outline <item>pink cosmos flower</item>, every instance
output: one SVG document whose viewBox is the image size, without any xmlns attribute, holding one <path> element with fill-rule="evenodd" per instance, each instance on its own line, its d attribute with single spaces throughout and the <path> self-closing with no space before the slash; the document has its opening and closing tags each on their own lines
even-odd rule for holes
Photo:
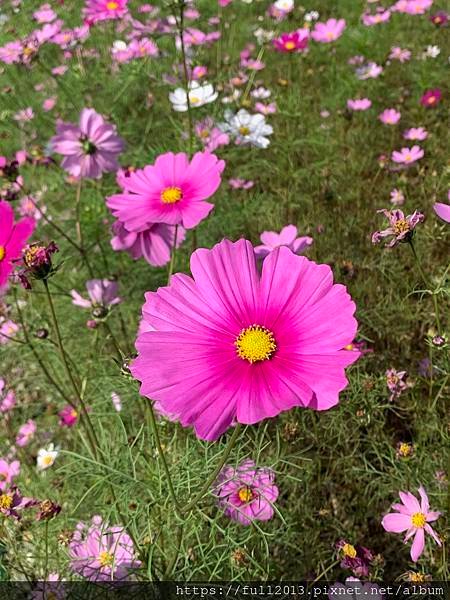
<svg viewBox="0 0 450 600">
<path fill-rule="evenodd" d="M 417 145 L 415 145 L 411 148 L 406 147 L 401 149 L 401 151 L 393 151 L 391 157 L 392 161 L 403 164 L 411 164 L 422 158 L 424 155 L 424 150 Z"/>
<path fill-rule="evenodd" d="M 286 246 L 295 254 L 300 254 L 310 246 L 312 245 L 314 239 L 308 236 L 297 237 L 298 233 L 297 227 L 293 225 L 289 225 L 282 228 L 279 234 L 272 231 L 266 231 L 261 234 L 260 238 L 263 244 L 254 248 L 257 258 L 263 259 L 272 251 L 281 246 Z"/>
<path fill-rule="evenodd" d="M 311 34 L 311 36 L 315 41 L 323 43 L 327 43 L 332 42 L 338 39 L 342 34 L 346 26 L 346 21 L 342 19 L 337 20 L 333 18 L 326 21 L 325 23 L 319 22 L 316 23 L 314 29 Z"/>
<path fill-rule="evenodd" d="M 407 49 L 403 49 L 399 47 L 392 47 L 390 52 L 389 57 L 392 60 L 399 60 L 399 62 L 403 63 L 409 61 L 411 57 L 411 52 Z"/>
<path fill-rule="evenodd" d="M 16 403 L 16 399 L 14 391 L 10 390 L 6 391 L 6 385 L 4 380 L 0 377 L 0 413 L 6 413 L 10 411 L 14 407 Z"/>
<path fill-rule="evenodd" d="M 126 15 L 128 11 L 127 4 L 129 0 L 87 0 L 83 13 L 84 18 L 93 23 L 104 20 L 115 19 L 119 19 Z"/>
<path fill-rule="evenodd" d="M 0 200 L 0 221 L 1 225 L 0 232 L 0 286 L 5 284 L 14 267 L 14 263 L 21 257 L 23 248 L 35 229 L 35 223 L 34 219 L 27 217 L 20 220 L 14 223 L 14 212 L 11 206 L 5 201 Z"/>
<path fill-rule="evenodd" d="M 42 105 L 44 111 L 47 112 L 51 111 L 54 107 L 56 103 L 57 98 L 55 96 L 45 99 Z"/>
<path fill-rule="evenodd" d="M 372 26 L 389 21 L 391 14 L 390 10 L 382 9 L 374 14 L 364 13 L 362 16 L 362 21 L 365 26 Z"/>
<path fill-rule="evenodd" d="M 23 51 L 23 46 L 21 42 L 17 41 L 13 41 L 6 44 L 0 48 L 0 61 L 6 64 L 11 64 L 20 62 Z"/>
<path fill-rule="evenodd" d="M 395 188 L 391 190 L 390 195 L 390 200 L 392 204 L 396 206 L 400 206 L 404 204 L 405 200 L 405 197 L 402 191 L 396 188 Z"/>
<path fill-rule="evenodd" d="M 275 114 L 277 111 L 277 104 L 274 102 L 270 103 L 266 105 L 260 102 L 256 102 L 254 107 L 256 112 L 258 112 L 264 115 Z"/>
<path fill-rule="evenodd" d="M 14 486 L 4 490 L 0 495 L 0 515 L 18 520 L 22 519 L 19 511 L 39 504 L 39 501 L 35 499 L 23 496 L 17 487 Z"/>
<path fill-rule="evenodd" d="M 221 146 L 228 145 L 230 141 L 228 134 L 221 131 L 215 124 L 214 120 L 210 117 L 206 117 L 204 120 L 200 121 L 195 124 L 195 134 L 200 140 L 207 152 L 212 152 Z"/>
<path fill-rule="evenodd" d="M 440 218 L 448 223 L 450 223 L 450 206 L 449 204 L 439 203 L 435 203 L 433 207 L 433 208 L 435 212 Z M 449 193 L 449 201 L 450 199 L 450 191 Z"/>
<path fill-rule="evenodd" d="M 358 68 L 355 70 L 356 75 L 359 80 L 366 80 L 372 78 L 377 78 L 383 71 L 383 67 L 374 62 L 369 62 L 369 63 Z"/>
<path fill-rule="evenodd" d="M 123 301 L 118 295 L 118 282 L 106 279 L 93 279 L 86 282 L 86 287 L 89 296 L 89 300 L 85 299 L 75 290 L 71 290 L 72 303 L 77 306 L 88 309 L 93 308 L 108 308 Z"/>
<path fill-rule="evenodd" d="M 30 121 L 35 117 L 32 107 L 28 107 L 26 108 L 21 110 L 14 114 L 13 118 L 17 121 L 22 123 Z"/>
<path fill-rule="evenodd" d="M 370 108 L 372 104 L 371 100 L 367 98 L 362 98 L 364 99 L 351 99 L 347 100 L 347 108 L 354 111 L 364 111 Z"/>
<path fill-rule="evenodd" d="M 273 518 L 274 512 L 273 505 L 279 494 L 278 488 L 275 484 L 275 474 L 270 468 L 257 467 L 252 460 L 243 460 L 236 468 L 230 465 L 226 465 L 219 474 L 213 486 L 213 492 L 217 497 L 219 507 L 223 509 L 226 516 L 242 525 L 250 525 L 253 520 L 267 521 Z"/>
<path fill-rule="evenodd" d="M 197 152 L 189 163 L 188 154 L 182 153 L 176 154 L 169 152 L 158 157 L 153 165 L 149 165 L 130 174 L 126 181 L 126 189 L 121 193 L 107 198 L 107 205 L 115 216 L 122 222 L 129 231 L 145 231 L 151 223 L 164 223 L 171 225 L 182 224 L 187 230 L 194 227 L 209 214 L 214 205 L 204 201 L 216 192 L 221 182 L 221 175 L 226 163 L 209 152 Z"/>
<path fill-rule="evenodd" d="M 58 412 L 59 420 L 59 425 L 64 426 L 69 428 L 74 426 L 77 422 L 79 417 L 78 413 L 71 405 L 66 405 L 63 409 Z"/>
<path fill-rule="evenodd" d="M 65 74 L 67 72 L 68 68 L 66 65 L 59 65 L 61 66 L 54 67 L 51 71 L 53 75 L 57 76 L 61 76 Z"/>
<path fill-rule="evenodd" d="M 400 12 L 404 12 L 408 14 L 417 15 L 421 15 L 425 13 L 433 4 L 433 0 L 407 0 L 406 4 Z M 398 4 L 402 5 L 401 1 L 394 6 L 397 6 Z"/>
<path fill-rule="evenodd" d="M 308 46 L 309 30 L 305 28 L 306 29 L 299 29 L 290 33 L 284 33 L 280 36 L 272 41 L 275 49 L 280 52 L 287 53 L 301 52 L 306 50 Z"/>
<path fill-rule="evenodd" d="M 254 181 L 250 180 L 246 180 L 239 178 L 231 178 L 227 181 L 232 189 L 241 189 L 246 190 L 251 189 L 254 185 Z"/>
<path fill-rule="evenodd" d="M 64 156 L 61 165 L 69 174 L 77 178 L 84 177 L 97 179 L 101 177 L 103 172 L 117 171 L 118 167 L 117 158 L 124 148 L 124 141 L 117 135 L 115 126 L 108 123 L 94 109 L 84 108 L 81 113 L 78 125 L 61 121 L 57 123 L 57 135 L 50 139 L 53 151 Z"/>
<path fill-rule="evenodd" d="M 43 4 L 40 8 L 33 13 L 34 19 L 39 23 L 49 23 L 55 20 L 57 17 L 56 13 L 52 9 L 50 4 Z"/>
<path fill-rule="evenodd" d="M 376 244 L 380 242 L 383 238 L 392 236 L 391 241 L 386 245 L 389 247 L 395 247 L 398 243 L 410 240 L 416 226 L 424 220 L 424 215 L 416 210 L 413 214 L 405 217 L 404 213 L 399 209 L 390 210 L 382 209 L 377 211 L 377 212 L 385 215 L 389 222 L 389 227 L 384 230 L 374 232 L 372 236 L 372 243 Z"/>
<path fill-rule="evenodd" d="M 380 121 L 385 124 L 392 125 L 396 124 L 400 120 L 401 116 L 400 112 L 394 109 L 385 109 L 379 116 Z"/>
<path fill-rule="evenodd" d="M 91 581 L 117 581 L 129 579 L 132 570 L 140 567 L 141 563 L 136 557 L 133 542 L 122 526 L 110 526 L 102 521 L 101 516 L 94 516 L 90 527 L 82 522 L 78 523 L 69 546 L 69 553 L 71 560 L 71 567 L 74 572 Z"/>
<path fill-rule="evenodd" d="M 131 54 L 133 58 L 140 58 L 148 56 L 154 57 L 158 56 L 159 52 L 158 48 L 155 43 L 151 40 L 147 38 L 142 38 L 138 40 L 132 40 L 128 46 L 128 50 Z"/>
<path fill-rule="evenodd" d="M 34 436 L 37 428 L 36 423 L 30 418 L 25 424 L 20 427 L 15 441 L 19 447 L 23 447 L 29 444 L 31 440 Z"/>
<path fill-rule="evenodd" d="M 19 326 L 11 320 L 7 320 L 1 323 L 0 330 L 0 345 L 5 345 L 9 343 L 11 337 L 12 339 L 19 330 Z"/>
<path fill-rule="evenodd" d="M 270 253 L 264 261 L 260 276 L 252 244 L 245 239 L 234 243 L 224 239 L 211 250 L 199 249 L 191 255 L 191 278 L 183 274 L 173 275 L 170 285 L 155 292 L 147 292 L 143 312 L 143 321 L 154 330 L 138 334 L 136 345 L 139 355 L 131 366 L 132 375 L 141 382 L 141 394 L 158 402 L 164 412 L 173 415 L 185 427 L 194 426 L 197 437 L 207 440 L 215 440 L 235 422 L 253 424 L 296 406 L 318 410 L 327 410 L 338 403 L 340 391 L 346 387 L 345 368 L 357 360 L 359 352 L 342 350 L 355 337 L 357 322 L 353 316 L 355 306 L 344 286 L 334 284 L 331 269 L 294 254 L 287 247 L 280 247 Z"/>
<path fill-rule="evenodd" d="M 446 12 L 442 11 L 438 11 L 438 12 L 430 16 L 429 18 L 432 23 L 438 27 L 443 27 L 447 25 L 449 20 L 448 14 Z"/>
<path fill-rule="evenodd" d="M 428 497 L 424 489 L 421 485 L 418 489 L 420 497 L 420 504 L 416 497 L 410 492 L 399 492 L 401 503 L 392 504 L 392 509 L 397 512 L 389 513 L 382 518 L 382 527 L 388 532 L 399 533 L 406 531 L 404 542 L 414 537 L 410 553 L 412 561 L 416 563 L 423 552 L 425 545 L 425 532 L 429 534 L 440 547 L 441 545 L 441 540 L 429 523 L 437 520 L 441 513 L 439 512 L 430 511 Z"/>
<path fill-rule="evenodd" d="M 149 225 L 145 231 L 139 232 L 129 232 L 120 221 L 116 221 L 113 225 L 114 236 L 111 240 L 111 246 L 116 251 L 120 251 L 125 250 L 135 260 L 143 257 L 151 266 L 160 267 L 165 265 L 170 261 L 171 253 L 175 240 L 175 226 L 160 223 Z M 179 226 L 177 230 L 176 246 L 178 249 L 185 239 L 185 231 L 183 227 Z"/>
<path fill-rule="evenodd" d="M 419 102 L 424 106 L 428 108 L 432 108 L 436 106 L 441 101 L 442 97 L 442 93 L 440 89 L 436 88 L 432 89 L 426 91 L 422 96 Z"/>
<path fill-rule="evenodd" d="M 419 128 L 411 128 L 407 130 L 404 131 L 403 136 L 405 139 L 422 141 L 428 138 L 428 133 L 425 128 L 421 127 L 417 127 Z"/>
<path fill-rule="evenodd" d="M 18 476 L 20 472 L 20 461 L 16 460 L 9 463 L 4 459 L 2 457 L 0 460 L 0 492 L 10 487 L 12 483 L 14 478 Z"/>
</svg>

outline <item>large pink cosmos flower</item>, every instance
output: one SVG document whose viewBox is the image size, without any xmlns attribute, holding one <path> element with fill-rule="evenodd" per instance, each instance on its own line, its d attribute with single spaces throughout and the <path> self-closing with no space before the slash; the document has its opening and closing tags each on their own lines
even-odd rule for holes
<svg viewBox="0 0 450 600">
<path fill-rule="evenodd" d="M 342 19 L 337 20 L 333 18 L 326 21 L 325 23 L 319 22 L 316 23 L 314 29 L 311 34 L 311 36 L 316 42 L 325 43 L 329 43 L 334 41 L 338 39 L 342 34 L 346 26 L 346 21 Z"/>
<path fill-rule="evenodd" d="M 219 506 L 229 518 L 243 525 L 249 525 L 253 520 L 265 521 L 270 520 L 274 514 L 273 504 L 279 495 L 278 487 L 274 484 L 275 474 L 270 468 L 257 467 L 253 461 L 248 459 L 241 462 L 236 468 L 231 465 L 226 465 L 221 471 L 213 486 L 213 491 L 217 498 Z"/>
<path fill-rule="evenodd" d="M 117 134 L 115 126 L 108 123 L 94 109 L 84 108 L 81 112 L 78 125 L 64 122 L 57 122 L 57 135 L 50 140 L 53 151 L 64 156 L 61 165 L 68 173 L 77 178 L 92 178 L 97 179 L 101 177 L 103 172 L 114 172 L 119 168 L 117 157 L 124 149 L 124 141 Z"/>
<path fill-rule="evenodd" d="M 92 581 L 124 580 L 129 578 L 130 570 L 138 568 L 141 563 L 135 557 L 135 549 L 131 539 L 122 526 L 110 526 L 102 522 L 101 516 L 94 516 L 89 527 L 82 522 L 78 523 L 69 546 L 69 554 L 71 558 L 71 567 L 73 571 Z"/>
<path fill-rule="evenodd" d="M 122 18 L 128 11 L 127 4 L 129 0 L 87 0 L 86 6 L 83 10 L 84 17 L 93 23 L 104 20 L 117 19 Z"/>
<path fill-rule="evenodd" d="M 392 509 L 397 512 L 390 513 L 384 516 L 382 520 L 382 525 L 385 530 L 389 532 L 400 533 L 406 531 L 405 539 L 405 543 L 412 537 L 414 537 L 410 553 L 412 561 L 416 562 L 424 550 L 425 542 L 425 532 L 432 536 L 436 543 L 441 547 L 441 541 L 429 523 L 437 520 L 441 513 L 430 511 L 428 497 L 423 487 L 421 485 L 418 490 L 421 499 L 420 503 L 414 495 L 410 492 L 399 492 L 401 503 L 392 504 Z"/>
<path fill-rule="evenodd" d="M 18 260 L 21 256 L 23 248 L 35 229 L 35 223 L 34 219 L 28 217 L 20 220 L 14 224 L 14 212 L 11 206 L 5 201 L 0 201 L 0 286 L 5 285 L 14 267 L 14 262 Z"/>
<path fill-rule="evenodd" d="M 221 182 L 221 175 L 226 163 L 209 152 L 197 152 L 189 163 L 188 154 L 182 153 L 175 154 L 170 152 L 159 156 L 154 164 L 132 172 L 126 179 L 126 189 L 121 193 L 107 198 L 107 205 L 115 216 L 122 222 L 128 231 L 145 231 L 150 224 L 161 223 L 172 225 L 180 224 L 187 229 L 191 229 L 207 216 L 214 206 L 204 201 L 217 190 Z"/>
<path fill-rule="evenodd" d="M 296 406 L 319 410 L 327 410 L 339 402 L 339 392 L 347 386 L 345 367 L 356 361 L 361 353 L 342 349 L 353 341 L 358 326 L 354 316 L 355 306 L 344 286 L 334 284 L 330 266 L 317 264 L 282 247 L 271 252 L 263 262 L 262 275 L 258 273 L 254 251 L 250 241 L 240 240 L 235 243 L 224 240 L 211 250 L 199 249 L 191 255 L 192 278 L 183 274 L 174 275 L 169 286 L 147 293 L 142 315 L 147 331 L 140 330 L 136 344 L 139 355 L 130 368 L 133 376 L 141 382 L 141 394 L 156 401 L 163 412 L 175 417 L 184 427 L 193 425 L 198 438 L 214 441 L 235 422 L 253 424 Z"/>
</svg>

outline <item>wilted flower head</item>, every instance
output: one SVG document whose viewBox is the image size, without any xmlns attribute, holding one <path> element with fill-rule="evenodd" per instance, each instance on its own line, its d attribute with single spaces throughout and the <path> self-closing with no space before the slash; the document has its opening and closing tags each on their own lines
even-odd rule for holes
<svg viewBox="0 0 450 600">
<path fill-rule="evenodd" d="M 387 386 L 391 393 L 389 400 L 393 401 L 398 398 L 405 389 L 407 389 L 408 385 L 406 381 L 407 373 L 406 371 L 397 371 L 394 369 L 390 369 L 386 371 L 386 382 Z"/>
<path fill-rule="evenodd" d="M 424 215 L 416 210 L 413 214 L 405 217 L 404 213 L 399 209 L 388 210 L 386 209 L 382 209 L 377 212 L 385 215 L 389 222 L 389 227 L 384 230 L 374 232 L 372 236 L 372 243 L 376 244 L 386 237 L 392 237 L 387 246 L 392 248 L 401 242 L 407 242 L 411 240 L 416 226 L 424 220 Z"/>
<path fill-rule="evenodd" d="M 420 503 L 414 495 L 410 492 L 399 492 L 401 503 L 393 504 L 391 508 L 395 511 L 384 516 L 382 520 L 382 525 L 385 530 L 389 532 L 400 533 L 406 531 L 404 542 L 406 543 L 410 538 L 414 537 L 410 552 L 412 561 L 416 563 L 423 552 L 425 545 L 425 532 L 429 534 L 440 547 L 441 545 L 441 540 L 429 523 L 437 520 L 441 513 L 430 511 L 428 497 L 423 487 L 421 485 L 418 490 L 420 497 Z"/>
<path fill-rule="evenodd" d="M 52 265 L 52 255 L 60 250 L 54 242 L 51 242 L 46 246 L 36 243 L 26 246 L 23 251 L 22 258 L 24 269 L 20 271 L 18 275 L 23 286 L 27 289 L 31 289 L 29 278 L 40 280 L 47 280 L 55 271 Z"/>
<path fill-rule="evenodd" d="M 84 522 L 79 522 L 71 540 L 69 544 L 69 552 L 72 570 L 88 580 L 96 581 L 127 580 L 130 576 L 130 571 L 139 567 L 141 563 L 136 557 L 133 542 L 122 526 L 110 526 L 102 521 L 101 516 L 93 516 L 92 523 L 89 527 Z"/>
<path fill-rule="evenodd" d="M 399 458 L 408 458 L 414 455 L 414 445 L 409 442 L 398 442 L 396 446 L 396 457 Z"/>
<path fill-rule="evenodd" d="M 356 577 L 367 577 L 369 574 L 369 569 L 374 557 L 373 553 L 366 547 L 359 545 L 355 546 L 343 540 L 339 540 L 336 544 L 336 548 L 341 559 L 340 567 L 351 570 Z"/>
<path fill-rule="evenodd" d="M 51 519 L 59 514 L 61 510 L 61 506 L 55 503 L 48 499 L 42 501 L 38 504 L 39 510 L 38 515 L 37 513 L 36 519 L 40 521 L 43 520 L 47 520 Z"/>
<path fill-rule="evenodd" d="M 274 482 L 275 475 L 272 469 L 257 467 L 252 460 L 243 460 L 236 468 L 227 464 L 220 473 L 213 487 L 213 493 L 217 496 L 219 506 L 229 518 L 243 525 L 248 525 L 254 520 L 266 521 L 272 518 L 274 514 L 273 504 L 278 496 L 278 489 Z"/>
</svg>

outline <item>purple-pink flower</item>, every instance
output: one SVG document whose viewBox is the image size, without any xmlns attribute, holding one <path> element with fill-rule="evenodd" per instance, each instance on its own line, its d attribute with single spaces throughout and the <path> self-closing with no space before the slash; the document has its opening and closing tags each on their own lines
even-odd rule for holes
<svg viewBox="0 0 450 600">
<path fill-rule="evenodd" d="M 428 138 L 428 132 L 423 127 L 419 127 L 417 128 L 411 128 L 407 130 L 404 131 L 403 136 L 405 139 L 422 141 Z"/>
<path fill-rule="evenodd" d="M 338 39 L 342 34 L 346 26 L 346 23 L 344 19 L 337 20 L 333 18 L 328 20 L 324 23 L 320 22 L 317 22 L 311 34 L 311 36 L 315 41 L 323 43 L 327 43 L 332 42 Z"/>
<path fill-rule="evenodd" d="M 433 208 L 435 212 L 440 218 L 448 223 L 450 223 L 450 204 L 438 203 L 433 204 Z M 450 191 L 449 193 L 449 200 L 450 198 Z"/>
<path fill-rule="evenodd" d="M 220 146 L 228 145 L 230 141 L 228 134 L 224 133 L 216 126 L 214 120 L 210 117 L 208 117 L 203 120 L 196 123 L 194 131 L 201 142 L 204 148 L 208 152 L 213 152 Z"/>
<path fill-rule="evenodd" d="M 93 23 L 104 20 L 119 19 L 123 17 L 127 14 L 128 10 L 127 4 L 129 0 L 87 0 L 83 13 L 85 19 Z"/>
<path fill-rule="evenodd" d="M 385 124 L 392 125 L 397 124 L 401 117 L 401 113 L 395 109 L 390 108 L 392 109 L 385 109 L 379 116 L 380 121 Z"/>
<path fill-rule="evenodd" d="M 307 236 L 297 237 L 298 233 L 297 227 L 293 225 L 287 225 L 281 229 L 280 233 L 269 231 L 263 232 L 260 237 L 262 243 L 263 244 L 255 247 L 255 253 L 258 258 L 264 258 L 272 251 L 281 246 L 286 246 L 293 252 L 296 254 L 300 254 L 313 244 L 313 238 Z"/>
<path fill-rule="evenodd" d="M 12 410 L 16 403 L 16 399 L 15 394 L 13 390 L 7 390 L 6 385 L 4 379 L 0 378 L 0 413 L 6 413 Z"/>
<path fill-rule="evenodd" d="M 372 236 L 372 243 L 377 244 L 384 238 L 393 236 L 388 245 L 388 247 L 395 247 L 398 243 L 408 241 L 410 240 L 416 226 L 424 220 L 424 215 L 416 210 L 412 215 L 405 216 L 403 212 L 399 209 L 388 210 L 386 209 L 382 209 L 377 211 L 377 212 L 385 215 L 389 222 L 389 227 L 384 230 L 374 232 Z"/>
<path fill-rule="evenodd" d="M 236 468 L 227 464 L 220 473 L 213 487 L 213 493 L 217 498 L 219 507 L 223 510 L 226 516 L 242 525 L 250 525 L 253 520 L 265 521 L 270 520 L 274 514 L 273 504 L 277 499 L 279 492 L 275 482 L 275 474 L 270 468 L 257 467 L 252 460 L 247 459 L 241 462 Z"/>
<path fill-rule="evenodd" d="M 428 108 L 433 108 L 439 104 L 442 98 L 442 91 L 438 88 L 430 89 L 425 92 L 420 99 L 420 103 L 424 106 Z"/>
<path fill-rule="evenodd" d="M 102 308 L 106 309 L 119 303 L 123 300 L 118 295 L 118 283 L 119 282 L 107 279 L 94 279 L 86 281 L 86 288 L 90 299 L 86 299 L 79 294 L 76 290 L 71 290 L 72 302 L 73 304 L 80 307 L 89 309 Z"/>
<path fill-rule="evenodd" d="M 296 255 L 286 247 L 278 248 L 267 255 L 259 275 L 254 251 L 250 242 L 243 240 L 234 243 L 224 239 L 211 250 L 199 249 L 191 255 L 191 278 L 183 274 L 173 275 L 170 285 L 155 292 L 147 292 L 143 312 L 143 320 L 148 330 L 138 334 L 136 345 L 139 355 L 130 366 L 133 376 L 141 382 L 141 394 L 159 403 L 164 412 L 173 416 L 185 427 L 194 426 L 197 437 L 207 440 L 215 440 L 235 422 L 253 424 L 296 406 L 318 410 L 327 410 L 338 403 L 340 391 L 348 385 L 344 369 L 358 359 L 359 352 L 343 350 L 345 346 L 353 341 L 357 326 L 354 316 L 355 306 L 344 286 L 333 284 L 332 269 Z"/>
<path fill-rule="evenodd" d="M 414 147 L 405 147 L 398 151 L 393 151 L 391 157 L 392 161 L 401 164 L 409 165 L 421 159 L 424 155 L 424 150 L 417 145 L 412 146 Z"/>
<path fill-rule="evenodd" d="M 361 99 L 348 99 L 347 102 L 347 107 L 349 110 L 358 111 L 364 111 L 370 108 L 372 104 L 371 100 L 367 98 L 363 98 Z"/>
<path fill-rule="evenodd" d="M 2 457 L 0 460 L 0 492 L 10 487 L 13 482 L 13 479 L 19 475 L 20 471 L 20 461 L 16 460 L 9 463 L 4 459 Z"/>
<path fill-rule="evenodd" d="M 392 509 L 395 511 L 384 516 L 382 520 L 382 525 L 385 530 L 389 532 L 398 533 L 406 532 L 404 540 L 405 544 L 410 539 L 414 537 L 410 553 L 412 561 L 416 563 L 423 552 L 425 545 L 425 532 L 430 535 L 440 547 L 442 544 L 440 539 L 429 523 L 436 521 L 439 517 L 441 513 L 430 510 L 428 497 L 424 489 L 421 485 L 418 490 L 420 497 L 420 501 L 410 492 L 399 492 L 401 503 L 392 504 Z"/>
<path fill-rule="evenodd" d="M 304 29 L 299 29 L 289 33 L 284 33 L 280 36 L 272 40 L 273 45 L 276 50 L 283 53 L 301 52 L 307 50 L 310 33 L 308 29 Z"/>
<path fill-rule="evenodd" d="M 16 486 L 1 491 L 0 496 L 0 515 L 12 518 L 19 521 L 21 517 L 20 511 L 29 507 L 36 506 L 39 502 L 38 500 L 28 497 L 24 497 Z"/>
<path fill-rule="evenodd" d="M 407 377 L 407 371 L 398 371 L 394 369 L 388 369 L 386 372 L 386 384 L 390 392 L 390 396 L 389 400 L 392 402 L 398 398 L 404 390 L 408 388 Z"/>
<path fill-rule="evenodd" d="M 84 108 L 81 112 L 78 124 L 62 122 L 57 122 L 57 135 L 50 140 L 53 151 L 64 156 L 61 165 L 68 173 L 77 178 L 92 178 L 97 179 L 101 177 L 103 172 L 115 172 L 119 167 L 117 158 L 124 148 L 124 141 L 117 134 L 115 126 L 108 123 L 94 109 Z"/>
<path fill-rule="evenodd" d="M 71 405 L 67 405 L 58 412 L 59 420 L 59 425 L 64 426 L 69 428 L 74 426 L 77 422 L 79 417 L 78 412 Z"/>
<path fill-rule="evenodd" d="M 27 422 L 20 427 L 15 441 L 19 447 L 24 447 L 30 443 L 35 434 L 37 427 L 35 421 L 30 418 Z"/>
</svg>

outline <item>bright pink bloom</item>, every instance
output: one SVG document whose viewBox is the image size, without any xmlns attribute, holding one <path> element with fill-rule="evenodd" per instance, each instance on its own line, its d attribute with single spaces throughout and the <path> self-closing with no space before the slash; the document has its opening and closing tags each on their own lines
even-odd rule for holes
<svg viewBox="0 0 450 600">
<path fill-rule="evenodd" d="M 69 552 L 72 570 L 88 580 L 95 581 L 127 580 L 131 575 L 130 571 L 140 567 L 141 563 L 136 557 L 133 542 L 122 526 L 110 526 L 102 521 L 101 516 L 94 516 L 89 527 L 83 522 L 78 523 L 69 546 Z"/>
<path fill-rule="evenodd" d="M 0 61 L 6 64 L 10 64 L 20 62 L 23 51 L 23 46 L 21 42 L 17 41 L 13 41 L 6 44 L 0 48 Z"/>
<path fill-rule="evenodd" d="M 267 521 L 273 518 L 274 514 L 273 504 L 276 500 L 279 493 L 278 488 L 275 484 L 275 474 L 270 468 L 257 467 L 252 460 L 243 460 L 236 468 L 227 464 L 221 471 L 213 486 L 213 493 L 217 497 L 219 507 L 223 509 L 225 515 L 231 519 L 243 525 L 250 525 L 253 520 Z"/>
<path fill-rule="evenodd" d="M 226 163 L 208 152 L 197 152 L 189 163 L 188 154 L 182 153 L 176 154 L 169 152 L 158 157 L 154 164 L 132 172 L 126 180 L 126 189 L 121 193 L 107 198 L 107 205 L 115 216 L 121 221 L 129 231 L 145 231 L 150 224 L 161 223 L 172 225 L 181 224 L 187 229 L 193 228 L 210 213 L 214 205 L 204 201 L 215 193 L 221 182 L 221 175 Z"/>
<path fill-rule="evenodd" d="M 50 140 L 53 151 L 64 156 L 61 165 L 68 173 L 75 177 L 99 179 L 103 172 L 115 171 L 119 168 L 117 157 L 124 148 L 124 142 L 117 134 L 115 126 L 108 123 L 93 109 L 84 108 L 81 113 L 78 125 L 70 123 L 57 122 L 57 135 Z"/>
<path fill-rule="evenodd" d="M 306 50 L 308 46 L 308 40 L 310 33 L 308 29 L 299 29 L 290 33 L 283 33 L 280 37 L 273 39 L 274 48 L 280 52 L 286 53 L 301 52 Z"/>
<path fill-rule="evenodd" d="M 84 18 L 93 23 L 104 20 L 115 19 L 119 19 L 126 15 L 128 11 L 127 4 L 128 0 L 87 0 L 83 13 Z"/>
<path fill-rule="evenodd" d="M 66 405 L 63 409 L 58 412 L 59 420 L 59 425 L 64 426 L 69 428 L 74 426 L 77 422 L 79 417 L 78 413 L 71 405 Z"/>
<path fill-rule="evenodd" d="M 311 34 L 311 36 L 315 41 L 323 43 L 327 43 L 332 42 L 338 39 L 342 34 L 346 26 L 346 23 L 344 19 L 337 20 L 333 18 L 326 21 L 325 23 L 319 22 L 316 23 L 314 29 Z"/>
<path fill-rule="evenodd" d="M 436 88 L 437 89 L 431 89 L 426 91 L 421 97 L 420 102 L 423 106 L 430 108 L 434 107 L 439 104 L 442 98 L 442 93 L 440 89 Z"/>
<path fill-rule="evenodd" d="M 411 164 L 422 158 L 424 155 L 424 150 L 417 145 L 415 145 L 411 148 L 406 147 L 401 149 L 401 151 L 393 151 L 391 156 L 392 162 L 407 164 Z"/>
<path fill-rule="evenodd" d="M 23 447 L 29 444 L 31 440 L 34 436 L 37 428 L 36 423 L 30 418 L 25 424 L 20 427 L 15 441 L 19 447 Z"/>
<path fill-rule="evenodd" d="M 19 475 L 20 471 L 20 461 L 17 460 L 9 463 L 1 457 L 0 462 L 0 492 L 10 487 L 12 483 L 14 478 Z"/>
<path fill-rule="evenodd" d="M 0 201 L 0 222 L 1 226 L 0 231 L 0 286 L 3 286 L 7 281 L 9 276 L 13 270 L 15 262 L 21 257 L 23 248 L 35 229 L 35 223 L 34 219 L 27 217 L 20 220 L 14 223 L 14 213 L 12 207 L 5 201 Z"/>
<path fill-rule="evenodd" d="M 429 524 L 437 520 L 441 513 L 439 512 L 430 511 L 428 497 L 423 487 L 421 485 L 418 490 L 420 497 L 420 504 L 416 497 L 410 492 L 399 492 L 401 503 L 392 504 L 392 509 L 395 511 L 384 516 L 382 520 L 382 526 L 387 532 L 400 533 L 406 531 L 404 542 L 406 543 L 410 538 L 414 537 L 410 553 L 412 561 L 416 562 L 423 552 L 425 545 L 425 532 L 429 534 L 440 547 L 442 545 L 439 537 Z"/>
<path fill-rule="evenodd" d="M 404 8 L 399 12 L 404 12 L 408 14 L 417 15 L 421 15 L 425 13 L 433 4 L 433 0 L 408 0 Z"/>
<path fill-rule="evenodd" d="M 407 130 L 404 131 L 403 136 L 405 139 L 422 141 L 428 138 L 428 133 L 423 127 L 420 127 L 416 128 L 411 128 Z"/>
<path fill-rule="evenodd" d="M 380 121 L 385 124 L 392 125 L 396 124 L 400 120 L 401 116 L 400 112 L 394 109 L 385 109 L 379 116 Z"/>
<path fill-rule="evenodd" d="M 116 251 L 126 250 L 132 258 L 136 260 L 142 257 L 152 266 L 159 267 L 166 265 L 170 261 L 171 253 L 175 240 L 175 226 L 160 223 L 151 225 L 144 231 L 140 232 L 129 232 L 120 221 L 116 221 L 113 225 L 113 231 L 115 235 L 111 240 L 111 246 Z M 177 248 L 182 244 L 185 239 L 185 231 L 183 227 L 178 226 L 177 233 Z"/>
<path fill-rule="evenodd" d="M 155 57 L 158 56 L 159 52 L 158 48 L 155 43 L 151 40 L 147 38 L 142 38 L 138 40 L 136 39 L 131 41 L 128 47 L 128 51 L 131 53 L 134 58 L 139 58 L 147 56 Z"/>
<path fill-rule="evenodd" d="M 198 438 L 214 441 L 235 422 L 253 424 L 296 406 L 318 410 L 327 410 L 338 403 L 340 391 L 346 387 L 345 368 L 357 360 L 359 353 L 342 349 L 355 338 L 357 323 L 353 316 L 355 306 L 343 285 L 334 285 L 331 269 L 295 255 L 286 247 L 277 248 L 264 259 L 261 276 L 258 271 L 254 251 L 250 242 L 242 239 L 235 243 L 224 240 L 211 250 L 199 249 L 191 255 L 191 278 L 181 273 L 173 276 L 169 286 L 147 294 L 143 310 L 143 319 L 153 330 L 138 335 L 136 345 L 139 355 L 131 366 L 132 375 L 141 382 L 141 394 L 158 402 L 165 413 L 173 415 L 186 427 L 193 425 Z"/>
<path fill-rule="evenodd" d="M 364 99 L 349 99 L 347 102 L 347 108 L 354 111 L 364 111 L 370 108 L 372 104 L 371 100 L 367 98 L 362 98 Z"/>
<path fill-rule="evenodd" d="M 288 225 L 281 229 L 279 234 L 272 231 L 266 231 L 261 234 L 260 238 L 263 244 L 254 248 L 257 258 L 264 258 L 271 252 L 281 246 L 286 246 L 295 254 L 300 254 L 310 246 L 312 245 L 314 239 L 308 236 L 297 237 L 298 233 L 297 227 L 293 225 Z"/>
</svg>

